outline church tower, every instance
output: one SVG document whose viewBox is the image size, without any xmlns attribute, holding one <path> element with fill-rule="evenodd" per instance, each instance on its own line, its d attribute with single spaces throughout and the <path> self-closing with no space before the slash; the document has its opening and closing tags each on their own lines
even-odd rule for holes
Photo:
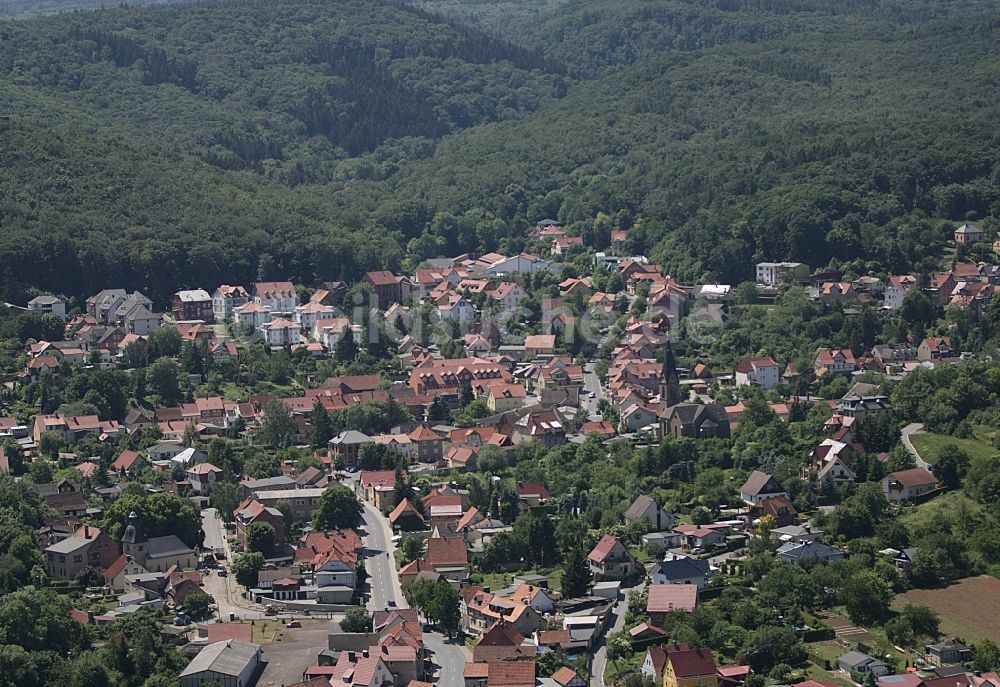
<svg viewBox="0 0 1000 687">
<path fill-rule="evenodd" d="M 659 391 L 660 397 L 665 408 L 674 406 L 681 403 L 680 381 L 676 366 L 676 362 L 671 342 L 668 339 L 665 357 L 660 376 Z"/>
<path fill-rule="evenodd" d="M 137 515 L 134 511 L 129 514 L 128 523 L 122 538 L 122 545 L 123 553 L 141 564 L 145 558 L 145 549 L 146 537 Z"/>
</svg>

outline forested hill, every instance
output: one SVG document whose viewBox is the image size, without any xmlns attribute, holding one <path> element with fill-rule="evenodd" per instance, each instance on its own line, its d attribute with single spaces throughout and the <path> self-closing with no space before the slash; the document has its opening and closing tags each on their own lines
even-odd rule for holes
<svg viewBox="0 0 1000 687">
<path fill-rule="evenodd" d="M 517 124 L 479 128 L 446 140 L 434 158 L 407 170 L 402 192 L 426 199 L 432 207 L 465 208 L 508 215 L 521 197 L 524 210 L 514 221 L 552 215 L 570 223 L 594 217 L 599 212 L 621 210 L 617 220 L 626 227 L 642 216 L 634 248 L 662 261 L 680 279 L 716 278 L 732 282 L 749 277 L 755 260 L 798 259 L 819 267 L 832 259 L 869 261 L 871 268 L 899 270 L 930 265 L 921 249 L 939 241 L 922 233 L 921 217 L 965 218 L 1000 214 L 1000 86 L 999 15 L 983 19 L 941 23 L 903 35 L 852 39 L 842 36 L 800 38 L 756 46 L 736 45 L 694 53 L 676 53 L 648 61 L 581 88 L 559 103 Z"/>
<path fill-rule="evenodd" d="M 997 7 L 991 0 L 767 0 L 620 0 L 410 0 L 413 4 L 475 25 L 521 44 L 538 46 L 546 56 L 568 66 L 576 76 L 598 76 L 670 50 L 691 51 L 732 43 L 755 43 L 798 35 L 838 34 L 855 36 L 907 32 L 936 21 L 982 15 Z"/>
<path fill-rule="evenodd" d="M 567 82 L 535 52 L 404 6 L 363 0 L 276 2 L 257 0 L 169 7 L 75 13 L 0 25 L 0 70 L 8 96 L 22 103 L 19 117 L 50 121 L 53 107 L 75 115 L 96 114 L 91 123 L 104 124 L 124 134 L 134 131 L 179 145 L 228 170 L 279 164 L 295 183 L 318 180 L 336 160 L 371 150 L 387 140 L 414 137 L 434 139 L 454 130 L 533 111 L 566 93 Z M 30 96 L 48 95 L 30 108 Z"/>
<path fill-rule="evenodd" d="M 421 258 L 472 251 L 519 251 L 530 223 L 549 215 L 583 231 L 603 212 L 628 229 L 634 245 L 682 279 L 742 280 L 757 259 L 856 262 L 858 271 L 928 268 L 944 236 L 931 220 L 1000 216 L 1000 48 L 1000 11 L 972 0 L 908 0 L 830 3 L 842 12 L 821 11 L 813 0 L 663 0 L 656 7 L 703 7 L 741 26 L 764 20 L 769 32 L 753 40 L 711 41 L 712 27 L 691 23 L 682 31 L 715 47 L 678 50 L 652 42 L 644 53 L 615 59 L 615 73 L 595 80 L 581 77 L 581 63 L 562 65 L 556 45 L 572 43 L 573 31 L 544 38 L 497 38 L 409 6 L 364 1 L 258 0 L 65 14 L 0 24 L 0 213 L 0 298 L 23 303 L 38 288 L 81 298 L 109 285 L 143 289 L 162 305 L 177 288 L 287 278 L 304 283 L 359 276 L 371 268 L 412 268 Z M 586 4 L 600 27 L 611 7 L 602 0 L 539 2 L 542 12 L 565 3 L 567 22 Z"/>
<path fill-rule="evenodd" d="M 70 11 L 100 9 L 107 7 L 114 7 L 122 3 L 110 2 L 103 0 L 0 0 L 0 17 L 10 17 L 25 18 L 39 15 Z M 167 4 L 173 0 L 131 0 L 127 4 L 131 6 L 154 4 Z"/>
</svg>

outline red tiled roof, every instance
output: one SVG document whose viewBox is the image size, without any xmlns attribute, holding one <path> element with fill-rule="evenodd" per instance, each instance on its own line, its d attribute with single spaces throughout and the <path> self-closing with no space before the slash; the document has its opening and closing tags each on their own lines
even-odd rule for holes
<svg viewBox="0 0 1000 687">
<path fill-rule="evenodd" d="M 391 523 L 395 524 L 397 520 L 405 514 L 409 514 L 423 520 L 423 517 L 417 509 L 411 504 L 409 500 L 404 498 L 395 508 L 390 515 L 389 519 Z"/>
<path fill-rule="evenodd" d="M 104 576 L 106 580 L 112 580 L 123 570 L 128 562 L 128 558 L 125 554 L 121 554 L 108 568 L 105 569 Z"/>
<path fill-rule="evenodd" d="M 136 460 L 141 456 L 137 452 L 129 450 L 124 450 L 116 459 L 112 465 L 115 471 L 128 470 L 132 468 Z"/>
<path fill-rule="evenodd" d="M 663 672 L 667 656 L 665 651 L 662 647 L 656 646 L 649 646 L 647 652 L 653 664 L 654 671 L 657 677 L 662 677 Z"/>
<path fill-rule="evenodd" d="M 421 424 L 414 428 L 408 435 L 411 440 L 417 442 L 443 441 L 443 437 L 441 436 L 425 424 Z"/>
<path fill-rule="evenodd" d="M 362 471 L 360 480 L 362 488 L 371 487 L 382 487 L 395 488 L 396 482 L 396 473 L 392 470 L 382 470 L 378 471 Z"/>
<path fill-rule="evenodd" d="M 888 477 L 897 481 L 905 487 L 913 487 L 935 485 L 938 481 L 934 475 L 924 468 L 919 467 L 890 473 Z"/>
<path fill-rule="evenodd" d="M 488 677 L 489 671 L 489 664 L 485 662 L 469 662 L 464 664 L 464 677 L 467 679 L 483 679 Z"/>
<path fill-rule="evenodd" d="M 536 676 L 536 665 L 534 661 L 504 661 L 488 664 L 488 670 L 487 683 L 488 687 L 534 687 Z"/>
<path fill-rule="evenodd" d="M 575 679 L 579 678 L 578 674 L 569 667 L 563 666 L 552 675 L 552 679 L 564 687 Z"/>
<path fill-rule="evenodd" d="M 711 650 L 706 648 L 697 648 L 677 651 L 668 651 L 667 658 L 671 665 L 676 676 L 680 678 L 712 675 L 716 675 L 716 665 Z"/>
<path fill-rule="evenodd" d="M 514 626 L 507 622 L 501 620 L 493 624 L 482 636 L 476 646 L 518 646 L 524 642 L 525 638 Z"/>
<path fill-rule="evenodd" d="M 546 631 L 540 631 L 538 634 L 538 644 L 544 646 L 568 643 L 571 641 L 569 630 L 550 630 Z"/>
<path fill-rule="evenodd" d="M 374 271 L 366 273 L 366 277 L 373 285 L 378 286 L 394 285 L 401 282 L 402 278 L 387 270 L 380 271 Z"/>
<path fill-rule="evenodd" d="M 618 539 L 612 535 L 606 533 L 590 553 L 587 557 L 594 562 L 601 563 L 607 558 L 618 543 Z"/>
<path fill-rule="evenodd" d="M 697 584 L 656 584 L 649 587 L 647 606 L 647 611 L 651 613 L 666 613 L 678 610 L 692 612 L 697 604 L 698 590 Z"/>
<path fill-rule="evenodd" d="M 427 562 L 434 566 L 466 565 L 468 561 L 466 542 L 463 537 L 443 537 L 429 539 L 427 543 Z"/>
<path fill-rule="evenodd" d="M 516 485 L 515 489 L 517 497 L 522 498 L 528 496 L 538 496 L 540 500 L 544 501 L 550 499 L 550 494 L 548 489 L 544 484 L 538 483 L 522 483 Z"/>
<path fill-rule="evenodd" d="M 744 358 L 739 361 L 735 369 L 736 372 L 744 374 L 748 373 L 753 369 L 764 367 L 779 367 L 778 363 L 768 356 L 769 357 L 755 358 Z"/>
</svg>

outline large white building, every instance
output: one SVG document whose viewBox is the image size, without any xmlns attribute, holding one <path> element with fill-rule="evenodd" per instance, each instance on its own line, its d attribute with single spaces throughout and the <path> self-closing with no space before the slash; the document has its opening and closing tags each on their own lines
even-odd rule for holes
<svg viewBox="0 0 1000 687">
<path fill-rule="evenodd" d="M 194 658 L 180 675 L 180 687 L 199 687 L 207 683 L 217 683 L 226 687 L 249 687 L 254 684 L 260 666 L 262 651 L 259 645 L 230 639 L 205 646 Z"/>
<path fill-rule="evenodd" d="M 735 370 L 735 382 L 737 386 L 748 385 L 758 386 L 765 390 L 773 388 L 780 380 L 780 365 L 770 357 L 761 358 L 745 358 L 739 361 Z"/>
<path fill-rule="evenodd" d="M 297 323 L 283 318 L 279 318 L 261 326 L 261 330 L 268 345 L 274 347 L 282 347 L 294 345 L 301 342 L 301 326 Z"/>
<path fill-rule="evenodd" d="M 890 311 L 894 311 L 899 309 L 907 292 L 917 285 L 917 279 L 912 275 L 894 275 L 889 277 L 889 282 L 885 290 L 884 297 L 884 307 Z"/>
<path fill-rule="evenodd" d="M 231 320 L 233 317 L 235 309 L 246 304 L 249 300 L 249 295 L 245 287 L 238 285 L 220 285 L 216 290 L 212 297 L 213 307 L 213 312 L 216 320 L 220 322 Z"/>
<path fill-rule="evenodd" d="M 786 274 L 790 274 L 793 279 L 798 280 L 802 280 L 808 278 L 809 266 L 803 263 L 795 262 L 761 262 L 756 265 L 756 282 L 759 284 L 773 286 L 780 285 L 784 280 Z"/>
<path fill-rule="evenodd" d="M 274 313 L 293 314 L 298 303 L 298 297 L 293 282 L 259 282 L 254 285 L 254 301 L 270 308 Z"/>
</svg>

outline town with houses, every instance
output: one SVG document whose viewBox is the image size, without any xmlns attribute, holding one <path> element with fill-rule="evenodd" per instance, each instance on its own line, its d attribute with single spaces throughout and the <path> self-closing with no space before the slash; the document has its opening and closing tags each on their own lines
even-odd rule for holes
<svg viewBox="0 0 1000 687">
<path fill-rule="evenodd" d="M 175 684 L 238 687 L 576 687 L 612 685 L 679 687 L 1000 687 L 996 628 L 1000 547 L 993 522 L 1000 451 L 996 435 L 1000 381 L 981 331 L 993 323 L 1000 265 L 957 259 L 928 274 L 860 274 L 824 271 L 798 262 L 758 262 L 746 284 L 683 284 L 631 249 L 627 230 L 614 230 L 608 248 L 596 252 L 551 219 L 532 229 L 528 253 L 464 255 L 427 261 L 411 274 L 371 271 L 356 283 L 297 284 L 290 281 L 191 285 L 163 304 L 112 283 L 82 302 L 47 294 L 6 307 L 10 316 L 44 322 L 47 338 L 27 337 L 0 395 L 0 469 L 5 489 L 22 489 L 39 503 L 25 578 L 56 593 L 74 624 L 102 633 L 147 614 L 186 661 Z M 778 320 L 793 309 L 823 328 L 815 348 L 790 355 Z M 956 257 L 989 239 L 977 224 L 954 227 Z"/>
</svg>

